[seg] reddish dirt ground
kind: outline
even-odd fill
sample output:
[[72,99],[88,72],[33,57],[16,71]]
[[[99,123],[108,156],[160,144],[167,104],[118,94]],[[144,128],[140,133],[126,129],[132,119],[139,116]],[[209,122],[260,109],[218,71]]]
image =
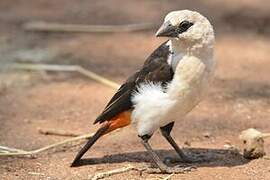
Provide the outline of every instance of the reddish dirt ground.
[[[244,159],[242,155],[226,149],[224,145],[229,143],[236,147],[241,148],[241,143],[238,139],[238,135],[242,130],[253,127],[265,132],[270,132],[270,84],[269,77],[270,27],[269,4],[265,0],[238,2],[233,1],[219,2],[209,0],[202,2],[192,3],[188,1],[122,1],[90,1],[62,0],[56,1],[36,0],[30,1],[16,0],[10,1],[2,0],[0,4],[0,65],[12,61],[41,63],[78,64],[115,81],[120,83],[125,80],[128,75],[138,69],[149,53],[166,39],[158,39],[154,37],[154,30],[128,33],[85,34],[75,33],[49,33],[27,32],[22,30],[21,25],[31,20],[44,20],[52,22],[94,24],[120,24],[140,22],[153,22],[158,25],[165,14],[170,10],[187,8],[197,10],[207,15],[213,23],[216,30],[216,58],[218,62],[215,80],[209,91],[209,96],[185,118],[180,117],[173,131],[173,135],[179,144],[185,146],[185,151],[191,156],[197,156],[206,162],[190,164],[179,164],[185,166],[196,166],[193,171],[183,174],[175,174],[170,179],[270,179],[270,162],[268,158],[263,158],[251,161]],[[3,70],[0,74],[0,145],[27,150],[36,149],[66,139],[66,137],[43,135],[38,132],[39,128],[52,128],[81,134],[93,132],[97,129],[92,123],[116,90],[112,89],[74,73],[62,73],[19,71],[11,71]],[[69,168],[70,163],[82,145],[62,147],[39,154],[36,158],[14,157],[0,157],[0,179],[87,179],[96,173],[124,167],[130,164],[140,168],[150,166],[151,160],[142,146],[134,128],[130,126],[103,138],[85,155],[84,165],[76,168]],[[169,175],[141,173],[135,170],[112,176],[106,179],[160,179]],[[174,152],[158,131],[150,141],[161,157],[166,155],[175,156]],[[270,142],[266,140],[265,145],[266,154],[270,155]],[[190,142],[189,147],[183,142]]]

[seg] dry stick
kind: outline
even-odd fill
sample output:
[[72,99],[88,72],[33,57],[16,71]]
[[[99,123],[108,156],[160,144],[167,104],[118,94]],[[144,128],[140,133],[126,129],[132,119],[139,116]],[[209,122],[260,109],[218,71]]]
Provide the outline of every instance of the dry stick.
[[42,128],[38,129],[38,131],[40,134],[49,135],[65,136],[69,136],[74,137],[80,136],[80,134],[72,133],[74,132],[69,132],[61,130],[55,129],[40,129]]
[[98,173],[91,177],[90,180],[96,180],[101,179],[114,175],[126,172],[133,170],[137,170],[134,166],[130,165],[129,165],[126,167],[122,168],[109,171],[101,173]]
[[21,152],[25,153],[26,151],[18,149],[8,147],[4,146],[0,146],[0,153],[4,153],[17,152]]
[[92,133],[91,134],[87,134],[72,138],[61,141],[47,146],[41,148],[36,150],[28,151],[23,151],[22,149],[22,152],[14,152],[4,153],[0,153],[0,157],[3,156],[11,156],[28,155],[34,155],[40,153],[40,152],[48,150],[64,144],[65,144],[76,141],[83,139],[86,139],[91,137],[95,134]]
[[173,173],[169,175],[162,180],[168,180],[175,174]]
[[53,23],[47,22],[37,22],[33,21],[35,22],[30,22],[26,23],[23,25],[23,29],[29,31],[36,31],[57,32],[85,32],[83,33],[92,32],[119,32],[127,32],[143,30],[152,29],[154,26],[154,24],[150,23],[129,24],[123,25],[88,25],[68,24]]
[[9,65],[8,66],[8,67],[14,69],[33,70],[52,71],[77,72],[96,81],[101,83],[114,89],[118,89],[120,85],[99,75],[80,66],[76,65],[65,65],[47,64],[37,64],[19,63],[13,63]]
[[[95,133],[90,133],[92,134],[86,134],[72,138],[67,139],[50,145],[43,147],[42,148],[30,151],[19,150],[19,152],[12,152],[4,153],[0,153],[0,157],[3,156],[13,156],[30,155],[34,155],[50,149],[63,145],[69,143],[74,142],[79,140],[91,138],[94,134]],[[119,129],[118,129],[113,132],[115,133],[121,130]],[[9,147],[4,147],[7,148]]]

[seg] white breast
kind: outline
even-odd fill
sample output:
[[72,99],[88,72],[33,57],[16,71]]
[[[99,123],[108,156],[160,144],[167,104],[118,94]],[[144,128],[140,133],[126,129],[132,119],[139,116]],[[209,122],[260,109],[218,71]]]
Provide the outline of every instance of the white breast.
[[173,121],[176,121],[182,118],[199,103],[202,95],[208,84],[208,80],[210,75],[203,61],[195,57],[189,57],[187,56],[182,58],[179,62],[175,71],[174,78],[168,86],[167,92],[164,92],[160,84],[147,83],[141,85],[137,93],[134,94],[132,101],[134,105],[134,109],[131,117],[132,121],[137,127],[138,135],[144,135],[146,134],[151,135],[160,127],[164,126]]

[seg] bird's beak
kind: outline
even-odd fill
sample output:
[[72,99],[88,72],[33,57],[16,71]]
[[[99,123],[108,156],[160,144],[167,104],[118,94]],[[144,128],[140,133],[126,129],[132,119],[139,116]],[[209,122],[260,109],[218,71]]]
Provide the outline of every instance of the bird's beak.
[[167,22],[163,23],[161,27],[160,27],[156,33],[156,37],[178,37],[178,34],[176,30],[175,26],[173,26],[170,22]]

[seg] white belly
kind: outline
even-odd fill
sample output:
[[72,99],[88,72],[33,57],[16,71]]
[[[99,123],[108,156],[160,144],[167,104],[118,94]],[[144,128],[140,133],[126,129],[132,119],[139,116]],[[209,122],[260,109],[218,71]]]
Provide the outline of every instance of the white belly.
[[135,94],[132,100],[135,105],[131,117],[133,125],[134,123],[137,127],[138,135],[142,136],[146,134],[151,135],[160,127],[164,126],[171,122],[182,118],[193,108],[197,105],[200,99],[198,92],[192,91],[188,92],[188,94],[185,98],[173,99],[170,98],[168,93],[164,93],[160,85],[149,84],[147,85],[142,85],[139,92]]
[[[160,84],[146,83],[148,84],[142,84],[137,93],[133,95],[132,101],[134,105],[134,109],[131,116],[132,123],[134,123],[137,127],[138,135],[142,136],[147,134],[152,135],[160,127],[164,126],[173,121],[178,121],[176,120],[181,119],[199,103],[201,99],[203,93],[208,84],[209,74],[205,69],[204,65],[196,60],[194,62],[190,61],[178,66],[172,81],[168,86],[167,92],[164,92]],[[181,71],[181,74],[177,73]]]

